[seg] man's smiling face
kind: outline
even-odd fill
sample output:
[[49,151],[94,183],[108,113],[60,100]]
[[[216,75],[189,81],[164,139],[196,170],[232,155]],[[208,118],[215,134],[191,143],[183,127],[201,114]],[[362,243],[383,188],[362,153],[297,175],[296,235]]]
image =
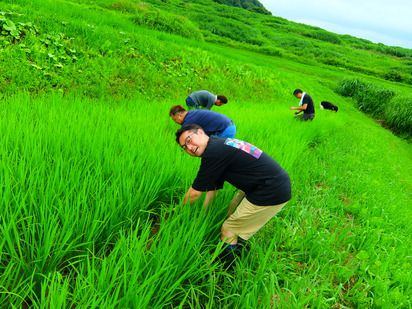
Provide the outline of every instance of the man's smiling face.
[[207,145],[209,138],[202,129],[197,129],[197,133],[189,130],[182,133],[179,139],[179,143],[182,148],[190,155],[192,156],[199,157],[203,154],[207,146]]

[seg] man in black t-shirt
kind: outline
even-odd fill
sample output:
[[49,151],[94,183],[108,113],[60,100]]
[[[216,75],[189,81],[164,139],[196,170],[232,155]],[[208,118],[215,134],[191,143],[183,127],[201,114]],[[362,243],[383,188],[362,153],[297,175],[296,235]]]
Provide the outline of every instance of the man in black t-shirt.
[[[296,110],[299,111],[295,113],[297,119],[306,121],[309,120],[313,120],[315,116],[315,112],[314,105],[313,101],[310,95],[304,92],[300,89],[295,89],[293,93],[293,94],[296,98],[300,99],[299,106],[297,107],[293,106],[289,108],[292,110]],[[303,115],[300,115],[301,112],[303,112]]]
[[239,203],[235,210],[224,222],[221,229],[221,239],[227,244],[222,256],[224,262],[230,265],[246,241],[251,237],[273,217],[277,214],[291,197],[290,179],[286,171],[281,168],[277,162],[257,147],[246,142],[231,138],[226,139],[207,136],[201,127],[193,124],[181,127],[176,133],[176,141],[190,156],[201,157],[201,164],[195,180],[185,195],[184,202],[194,203],[205,191],[204,208],[208,205],[215,195],[216,190],[221,189],[226,181],[245,193],[245,198],[239,199]]

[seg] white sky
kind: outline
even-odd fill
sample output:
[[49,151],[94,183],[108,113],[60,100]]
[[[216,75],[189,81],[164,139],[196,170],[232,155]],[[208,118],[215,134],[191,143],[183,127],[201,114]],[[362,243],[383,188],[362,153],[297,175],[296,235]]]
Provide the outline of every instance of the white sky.
[[412,0],[315,0],[311,1],[305,0],[258,0],[275,16],[279,16],[297,22],[316,26],[340,34],[349,34],[356,37],[364,38],[376,43],[382,43],[386,45],[397,46],[412,48]]

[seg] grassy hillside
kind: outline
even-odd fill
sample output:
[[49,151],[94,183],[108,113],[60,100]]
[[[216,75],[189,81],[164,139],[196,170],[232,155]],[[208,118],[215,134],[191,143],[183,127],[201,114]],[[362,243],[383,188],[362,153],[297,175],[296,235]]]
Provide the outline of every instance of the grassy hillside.
[[[0,42],[4,64],[0,87],[1,93],[15,93],[15,87],[24,88],[35,94],[50,88],[65,92],[76,90],[92,97],[103,96],[107,94],[121,97],[127,94],[131,97],[140,94],[146,95],[151,88],[147,83],[157,82],[156,74],[166,71],[170,78],[160,88],[168,88],[147,95],[156,97],[181,95],[175,91],[189,92],[191,88],[208,88],[208,76],[221,70],[224,74],[229,73],[226,81],[235,89],[240,89],[232,80],[246,77],[245,71],[250,71],[244,64],[238,65],[227,64],[226,60],[209,63],[210,56],[169,53],[180,48],[155,45],[160,65],[153,61],[152,48],[142,36],[151,35],[149,31],[137,30],[137,25],[195,40],[183,43],[193,47],[208,49],[210,44],[203,44],[202,40],[226,45],[231,56],[241,49],[269,55],[269,59],[285,59],[295,67],[297,63],[309,65],[310,70],[326,72],[343,72],[339,76],[362,78],[367,86],[354,99],[360,110],[368,112],[385,126],[402,136],[410,137],[412,124],[412,98],[407,91],[397,91],[410,83],[410,68],[411,50],[367,43],[363,40],[327,33],[323,30],[293,23],[270,16],[264,16],[241,9],[215,4],[209,0],[201,0],[194,2],[175,1],[169,2],[154,0],[150,3],[125,0],[79,0],[76,4],[69,2],[58,2],[54,4],[72,10],[72,5],[82,11],[71,17],[55,8],[49,18],[59,20],[50,30],[50,25],[41,25],[41,4],[31,3],[36,12],[13,11],[13,4],[0,13],[0,26],[3,30]],[[103,34],[110,25],[114,27],[124,27],[129,31],[120,31],[112,37]],[[88,18],[96,22],[86,24],[85,37],[79,40],[77,33],[79,26],[83,25]],[[380,92],[392,91],[391,99],[380,103]],[[279,20],[283,26],[278,29],[266,26]],[[262,87],[270,87],[271,81],[265,75]],[[122,66],[114,64],[115,58],[128,65]],[[174,42],[182,39],[171,37],[162,39]],[[17,59],[11,68],[7,58]],[[341,93],[335,81],[330,87]],[[373,103],[365,108],[365,96]],[[252,85],[239,79],[240,85]],[[193,76],[197,77],[198,84],[194,85]],[[82,16],[91,12],[92,16]],[[174,91],[167,93],[175,85]],[[381,83],[385,79],[390,83]],[[217,68],[213,73],[211,67]]]
[[253,12],[271,15],[271,13],[257,0],[213,0],[216,2],[236,7],[244,8]]
[[[249,19],[251,25],[266,17],[243,10],[204,2],[192,3],[174,1],[145,4],[128,1],[13,1],[2,1],[3,19],[11,20],[18,30],[14,31],[11,23],[6,21],[9,30],[2,34],[0,57],[0,127],[2,134],[0,145],[0,233],[0,303],[6,307],[162,308],[167,307],[198,308],[291,308],[312,307],[355,308],[362,307],[407,308],[412,306],[411,254],[412,146],[358,111],[352,100],[336,94],[335,90],[341,80],[361,77],[367,82],[394,92],[398,96],[410,92],[410,85],[304,60],[306,55],[273,56],[234,40],[230,46],[209,42],[223,36],[209,35],[189,16],[199,10],[223,10]],[[199,161],[184,154],[174,142],[173,134],[177,127],[168,117],[169,106],[183,101],[188,92],[203,88],[229,96],[230,104],[215,110],[231,117],[238,126],[238,137],[256,145],[274,157],[291,174],[293,198],[281,213],[253,238],[251,254],[241,261],[233,274],[225,272],[213,260],[219,251],[219,229],[234,188],[227,184],[207,212],[199,205],[187,206],[180,203],[183,194],[195,176]],[[288,107],[297,103],[290,93],[297,87],[308,90],[317,103],[325,99],[336,103],[341,108],[336,114],[318,110],[313,123],[295,122]],[[376,53],[357,50],[362,57],[371,53],[370,66],[380,63],[373,54],[395,64],[402,60]],[[154,236],[151,231],[154,217],[160,221],[160,232]],[[178,6],[187,11],[184,16],[177,13]]]
[[[389,47],[382,44],[375,44],[363,39],[359,39],[346,35],[338,35],[319,28],[291,22],[278,17],[260,15],[238,8],[232,8],[225,5],[211,5],[210,0],[183,1],[166,2],[158,0],[149,0],[142,6],[141,2],[122,0],[115,1],[109,0],[98,0],[98,4],[109,9],[118,10],[129,15],[146,15],[150,19],[157,14],[160,23],[164,22],[164,12],[183,16],[196,25],[206,41],[253,50],[271,55],[279,56],[305,63],[318,64],[323,64],[399,82],[412,83],[412,50],[398,47]],[[96,3],[96,1],[82,0],[86,3]]]

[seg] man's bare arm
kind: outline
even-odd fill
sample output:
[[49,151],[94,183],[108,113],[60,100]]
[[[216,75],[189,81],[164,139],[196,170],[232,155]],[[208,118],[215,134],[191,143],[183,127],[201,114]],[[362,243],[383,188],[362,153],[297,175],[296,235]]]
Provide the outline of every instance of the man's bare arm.
[[302,104],[304,105],[296,107],[294,106],[290,107],[291,110],[296,110],[303,111],[307,109],[307,104]]
[[206,194],[206,195],[203,205],[203,206],[205,209],[212,200],[213,200],[216,195],[217,191],[215,190],[211,191],[207,191]]
[[188,203],[192,204],[193,203],[197,200],[199,199],[199,198],[202,194],[202,192],[196,190],[191,187],[190,187],[186,193],[183,201],[185,204]]

